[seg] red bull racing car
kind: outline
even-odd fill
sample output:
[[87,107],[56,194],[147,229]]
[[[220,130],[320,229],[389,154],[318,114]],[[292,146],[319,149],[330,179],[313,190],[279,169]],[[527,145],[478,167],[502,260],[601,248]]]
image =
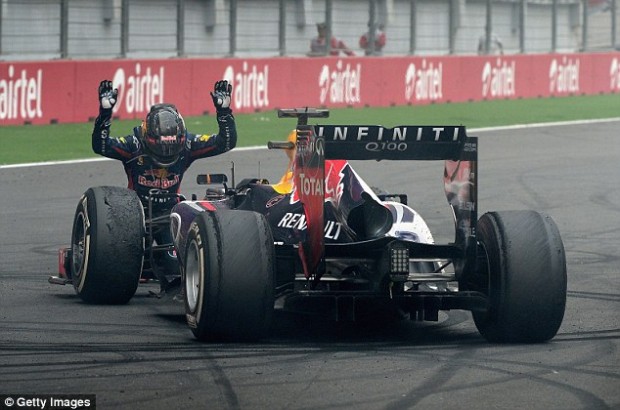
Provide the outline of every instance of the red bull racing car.
[[[244,341],[261,339],[268,330],[274,310],[320,314],[338,320],[356,320],[377,311],[390,311],[412,320],[437,321],[441,310],[463,309],[471,311],[478,330],[490,342],[544,342],[554,337],[561,324],[565,310],[567,278],[564,249],[557,227],[548,215],[534,211],[489,212],[477,218],[477,138],[468,136],[463,126],[406,126],[391,128],[351,125],[309,125],[308,119],[328,117],[328,110],[306,108],[279,110],[280,117],[297,119],[297,126],[288,141],[268,143],[270,149],[283,149],[289,156],[289,168],[276,185],[257,178],[244,180],[231,189],[225,175],[203,175],[198,178],[209,185],[204,199],[181,200],[168,215],[153,217],[148,207],[143,207],[133,190],[114,187],[91,187],[79,202],[74,222],[71,247],[60,251],[60,276],[49,278],[52,283],[72,283],[80,297],[90,303],[127,303],[135,293],[139,282],[152,278],[166,282],[177,276],[181,281],[187,322],[196,338],[205,341],[219,340]],[[407,195],[380,194],[364,182],[347,160],[444,160],[444,191],[454,218],[454,241],[444,244],[437,244],[423,218],[407,204]],[[158,243],[153,238],[160,229],[170,229],[172,243]],[[161,263],[161,254],[174,257],[176,265]],[[154,197],[169,194],[154,191]]]

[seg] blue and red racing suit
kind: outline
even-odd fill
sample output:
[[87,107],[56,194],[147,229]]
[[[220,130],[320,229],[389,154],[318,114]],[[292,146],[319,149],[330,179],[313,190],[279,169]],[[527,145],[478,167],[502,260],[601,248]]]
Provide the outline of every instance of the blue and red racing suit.
[[[177,161],[171,165],[163,167],[151,158],[144,150],[141,135],[142,129],[139,125],[133,129],[133,134],[122,137],[110,137],[110,131],[112,111],[102,109],[95,121],[92,137],[92,147],[95,153],[114,159],[122,161],[128,180],[128,188],[136,191],[145,208],[148,203],[149,192],[154,189],[162,192],[179,193],[184,173],[196,159],[213,156],[229,151],[236,146],[237,136],[235,121],[231,111],[218,112],[217,117],[219,128],[218,134],[205,135],[186,133],[186,145],[181,152]],[[172,197],[167,199],[159,198],[153,205],[154,215],[169,211],[178,200]]]

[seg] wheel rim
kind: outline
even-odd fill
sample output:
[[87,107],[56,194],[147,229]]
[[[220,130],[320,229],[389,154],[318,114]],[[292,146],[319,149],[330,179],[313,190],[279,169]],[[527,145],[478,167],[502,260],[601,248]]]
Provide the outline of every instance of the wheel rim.
[[185,287],[185,292],[187,304],[190,312],[197,312],[197,308],[199,300],[199,294],[201,283],[202,265],[202,257],[197,240],[192,240],[189,246],[186,259],[185,276],[186,274]]

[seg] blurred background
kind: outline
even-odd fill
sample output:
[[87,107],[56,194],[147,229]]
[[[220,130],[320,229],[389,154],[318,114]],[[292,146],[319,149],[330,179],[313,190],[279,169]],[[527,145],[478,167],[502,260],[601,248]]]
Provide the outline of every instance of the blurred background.
[[[196,57],[243,57],[304,56],[309,54],[311,40],[317,36],[317,23],[325,23],[327,33],[337,38],[356,55],[457,55],[503,53],[507,54],[587,52],[617,50],[619,43],[618,22],[620,15],[618,0],[0,0],[0,61],[28,60]],[[368,32],[368,39],[372,45],[385,33],[385,46],[380,50],[360,46],[360,37]]]

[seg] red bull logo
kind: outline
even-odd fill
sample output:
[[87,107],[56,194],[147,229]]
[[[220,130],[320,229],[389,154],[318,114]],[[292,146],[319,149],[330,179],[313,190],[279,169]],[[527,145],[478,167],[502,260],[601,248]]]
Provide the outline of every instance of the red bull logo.
[[180,178],[178,174],[170,174],[167,169],[160,168],[156,169],[146,170],[143,174],[138,177],[138,184],[151,188],[168,189],[175,186],[180,182]]
[[171,135],[173,136],[162,136],[160,137],[160,141],[163,143],[169,143],[169,144],[178,142],[177,141],[177,136],[175,135]]

